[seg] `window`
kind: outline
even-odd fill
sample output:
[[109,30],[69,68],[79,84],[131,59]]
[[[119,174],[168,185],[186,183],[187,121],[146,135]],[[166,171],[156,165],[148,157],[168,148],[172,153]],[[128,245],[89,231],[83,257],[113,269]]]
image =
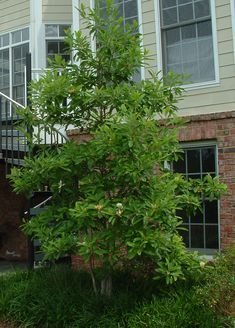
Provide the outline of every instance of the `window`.
[[[67,46],[64,41],[64,38],[66,35],[65,31],[69,29],[70,27],[69,25],[47,24],[45,27],[46,47],[46,58],[49,59],[53,59],[54,55],[59,55],[68,62],[70,59],[70,54],[66,50]],[[49,66],[49,62],[47,60],[47,66]]]
[[[117,7],[120,17],[122,16],[123,18],[123,20],[124,28],[126,24],[131,24],[135,21],[139,22],[138,21],[138,8],[137,1],[135,0],[116,0],[115,2],[115,6]],[[101,0],[99,2],[100,8],[103,12],[105,17],[105,11],[106,1]]]
[[[120,18],[121,16],[123,17],[123,21],[124,29],[127,24],[133,24],[134,21],[137,21],[139,26],[138,11],[138,1],[136,0],[115,0],[115,6],[117,7],[119,14]],[[99,3],[102,15],[105,17],[106,13],[105,7],[106,5],[106,1],[104,0],[100,0]],[[137,82],[141,81],[141,74],[140,70],[133,76],[133,80]],[[135,32],[139,32],[138,30]]]
[[0,36],[0,91],[9,96],[21,104],[25,104],[25,75],[24,70],[26,59],[26,55],[29,51],[29,31],[28,27],[23,29],[19,30],[9,33]]
[[215,69],[213,43],[212,26],[210,0],[161,0],[161,21],[163,45],[163,52],[164,72],[174,71],[175,73],[185,74],[187,79],[186,83],[201,83],[215,80]]
[[[182,217],[183,222],[182,226],[187,230],[179,230],[187,247],[191,249],[204,250],[204,252],[212,253],[212,250],[219,249],[219,242],[218,209],[218,202],[217,200],[210,202],[207,200],[202,201],[202,212],[198,210],[194,215],[188,215],[184,212],[179,212],[178,215]],[[209,173],[212,177],[216,175],[216,146],[203,146],[205,147],[184,148],[183,158],[173,164],[174,171],[181,173],[188,179],[201,179]]]

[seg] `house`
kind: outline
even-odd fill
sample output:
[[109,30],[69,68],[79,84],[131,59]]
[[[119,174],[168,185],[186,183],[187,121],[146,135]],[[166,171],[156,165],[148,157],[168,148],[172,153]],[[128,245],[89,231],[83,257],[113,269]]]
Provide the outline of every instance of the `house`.
[[[218,202],[203,201],[203,212],[190,217],[183,217],[185,226],[188,230],[183,232],[185,242],[190,249],[196,249],[206,254],[210,254],[232,243],[235,237],[235,70],[235,0],[115,0],[125,24],[134,20],[138,20],[140,32],[143,36],[143,45],[150,51],[152,68],[163,73],[171,70],[186,74],[184,98],[179,105],[180,109],[179,114],[187,119],[188,123],[180,132],[179,136],[185,156],[173,168],[191,178],[201,178],[208,173],[221,176],[222,181],[228,185],[228,193]],[[26,54],[31,51],[32,59],[33,77],[48,65],[47,59],[56,53],[64,56],[64,30],[69,27],[76,30],[82,27],[82,20],[76,8],[83,0],[0,0],[0,92],[21,104],[25,105],[25,70]],[[4,120],[5,113],[11,113],[11,101],[1,96],[0,142],[1,141],[0,158],[0,257],[4,258],[23,259],[27,258],[27,240],[19,231],[20,221],[28,201],[13,193],[5,175],[6,152],[16,155],[7,140],[12,137],[5,133],[11,122]],[[140,73],[142,79],[150,77],[142,67]],[[84,0],[84,5],[93,6],[93,1]],[[18,163],[11,162],[17,166],[23,157],[18,157]]]

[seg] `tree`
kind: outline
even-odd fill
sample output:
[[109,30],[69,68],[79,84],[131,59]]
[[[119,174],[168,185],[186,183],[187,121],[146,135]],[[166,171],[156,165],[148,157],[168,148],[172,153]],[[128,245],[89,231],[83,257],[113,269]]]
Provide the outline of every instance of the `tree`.
[[[140,46],[141,36],[136,33],[136,25],[123,27],[122,21],[111,2],[107,2],[107,6],[105,20],[98,8],[86,11],[82,6],[80,12],[92,37],[96,40],[96,53],[92,52],[88,38],[79,31],[73,34],[68,33],[67,41],[78,65],[65,63],[60,57],[56,58],[50,71],[46,71],[41,79],[32,85],[32,108],[28,108],[21,113],[25,125],[43,124],[50,127],[58,123],[65,125],[73,124],[88,131],[91,137],[86,143],[80,144],[70,142],[58,149],[43,150],[33,157],[25,159],[25,166],[20,169],[13,168],[10,178],[16,192],[30,196],[33,190],[38,190],[48,186],[54,195],[45,212],[24,223],[23,228],[25,232],[41,241],[46,260],[53,260],[67,253],[79,254],[89,265],[94,291],[110,296],[112,283],[112,271],[126,261],[136,260],[142,268],[147,263],[151,263],[151,275],[155,278],[163,277],[168,284],[184,278],[194,265],[198,267],[198,263],[193,254],[188,253],[178,232],[182,221],[177,214],[179,210],[193,211],[200,207],[201,197],[217,198],[225,190],[225,186],[219,183],[218,178],[206,177],[204,181],[194,180],[185,180],[183,176],[165,168],[165,163],[171,163],[179,158],[181,152],[177,137],[177,130],[182,122],[177,116],[177,102],[183,92],[179,85],[179,77],[171,74],[161,79],[151,71],[151,79],[135,83],[132,78],[146,60],[147,54]],[[103,271],[103,279],[99,290],[94,270],[94,262],[97,258]]]

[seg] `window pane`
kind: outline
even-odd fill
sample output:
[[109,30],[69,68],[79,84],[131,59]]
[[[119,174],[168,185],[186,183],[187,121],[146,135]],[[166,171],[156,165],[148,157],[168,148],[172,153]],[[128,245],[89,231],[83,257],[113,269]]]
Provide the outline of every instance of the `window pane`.
[[46,37],[58,37],[58,26],[56,25],[46,25],[45,28],[45,33]]
[[215,200],[211,202],[207,201],[205,201],[205,222],[208,223],[218,223],[218,202],[219,201]]
[[218,249],[219,245],[218,244],[218,226],[209,226],[209,225],[204,228],[206,228],[205,233],[206,231],[206,248],[211,249]]
[[210,7],[209,0],[203,0],[195,2],[194,7],[195,5],[195,18],[200,18],[208,16],[210,16]]
[[213,148],[203,148],[201,152],[202,152],[202,170],[204,173],[207,172],[215,172],[215,149]]
[[211,21],[203,21],[205,22],[201,22],[197,24],[198,36],[199,37],[208,36],[212,36],[212,26]]
[[207,57],[214,58],[212,57],[213,49],[213,43],[212,38],[204,38],[198,41],[198,50],[199,58],[202,58]]
[[167,56],[167,60],[169,64],[172,64],[180,62],[179,61],[180,56],[181,58],[181,47],[179,46],[170,46],[172,47],[168,47]]
[[177,23],[177,8],[175,7],[176,8],[167,9],[163,10],[163,25],[165,25],[165,26]]
[[59,25],[59,36],[62,37],[66,36],[66,35],[65,31],[71,28],[70,27],[69,25]]
[[192,150],[188,150],[187,152],[188,168],[188,172],[191,173],[195,173],[200,172],[200,151],[199,149],[196,149]]
[[21,31],[15,31],[17,32],[13,32],[12,35],[12,43],[16,43],[21,42]]
[[185,4],[187,5],[180,6],[178,7],[179,13],[179,22],[183,22],[185,21],[192,20],[193,18],[193,5],[191,4]]
[[25,41],[29,40],[29,28],[26,28],[22,30],[22,41]]
[[189,221],[189,217],[186,212],[187,211],[181,210],[177,210],[176,213],[177,216],[181,217],[182,220],[184,224],[187,223],[188,225]]
[[178,0],[178,4],[181,4],[192,3],[192,0]]
[[173,164],[173,170],[176,172],[181,173],[185,173],[186,171],[185,157],[185,153],[181,154],[181,156],[182,158],[177,161],[176,160]]
[[203,211],[202,211],[199,209],[198,209],[195,214],[191,214],[190,219],[192,224],[193,223],[203,223]]
[[164,8],[173,7],[171,6],[176,6],[176,0],[162,0],[162,7]]
[[127,18],[131,17],[136,16],[138,15],[137,6],[137,2],[136,0],[132,0],[127,2],[126,2],[124,6],[125,18]]
[[2,46],[4,47],[9,45],[9,34],[6,34],[2,36]]
[[205,58],[207,59],[201,60],[199,61],[200,71],[200,81],[206,81],[213,80],[215,79],[214,66],[214,59],[212,58]]
[[182,27],[181,30],[182,36],[182,40],[186,40],[188,41],[193,39],[193,41],[196,37],[196,25],[194,24],[192,25],[187,25]]
[[194,248],[204,248],[204,238],[203,229],[203,225],[191,225],[191,247]]
[[22,47],[20,46],[18,47],[14,47],[13,50],[13,60],[21,59],[22,55]]
[[[193,61],[197,62],[197,46],[195,41],[191,41],[193,42],[186,42],[182,43],[182,56],[183,62],[193,62]],[[187,69],[186,72],[184,73],[187,73]],[[190,66],[189,69],[190,71]]]
[[180,40],[180,28],[175,28],[177,29],[171,29],[166,31],[166,41],[167,45],[171,45],[175,43],[178,43]]
[[47,44],[47,54],[58,54],[59,50],[59,45],[58,41],[48,41]]

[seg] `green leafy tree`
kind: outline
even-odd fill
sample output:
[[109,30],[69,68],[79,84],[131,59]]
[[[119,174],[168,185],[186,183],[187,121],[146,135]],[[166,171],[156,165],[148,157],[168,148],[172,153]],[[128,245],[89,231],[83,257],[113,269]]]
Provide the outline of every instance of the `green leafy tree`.
[[[71,141],[58,149],[43,150],[33,157],[25,159],[24,167],[20,169],[13,168],[10,178],[16,191],[30,196],[33,190],[42,190],[45,186],[49,187],[53,194],[52,202],[46,207],[46,211],[24,223],[23,229],[28,234],[41,241],[46,260],[54,260],[67,253],[80,255],[88,264],[95,292],[110,295],[112,287],[112,273],[115,268],[127,262],[136,263],[145,271],[146,263],[151,264],[150,274],[155,278],[164,278],[168,284],[180,279],[184,279],[193,267],[199,267],[197,260],[193,254],[188,253],[178,232],[182,221],[177,214],[179,210],[193,211],[200,208],[201,197],[216,198],[225,190],[225,186],[219,183],[218,178],[207,177],[203,180],[185,180],[183,176],[165,168],[165,163],[171,163],[179,158],[181,152],[177,139],[177,132],[181,122],[177,117],[177,102],[182,93],[178,77],[171,74],[162,79],[150,71],[151,79],[135,83],[132,78],[147,59],[147,54],[140,46],[141,36],[136,33],[136,26],[127,26],[123,29],[123,22],[110,2],[107,2],[106,17],[102,18],[99,8],[87,11],[83,8],[79,11],[92,37],[96,39],[97,51],[92,53],[89,39],[79,31],[72,34],[68,33],[67,41],[70,49],[79,65],[69,64],[58,57],[53,64],[51,70],[46,72],[40,80],[32,84],[32,108],[28,108],[21,113],[25,125],[44,125],[49,128],[55,124],[74,125],[89,132],[90,137],[87,142],[79,144]],[[99,289],[93,263],[98,260],[103,273],[103,278]]]

